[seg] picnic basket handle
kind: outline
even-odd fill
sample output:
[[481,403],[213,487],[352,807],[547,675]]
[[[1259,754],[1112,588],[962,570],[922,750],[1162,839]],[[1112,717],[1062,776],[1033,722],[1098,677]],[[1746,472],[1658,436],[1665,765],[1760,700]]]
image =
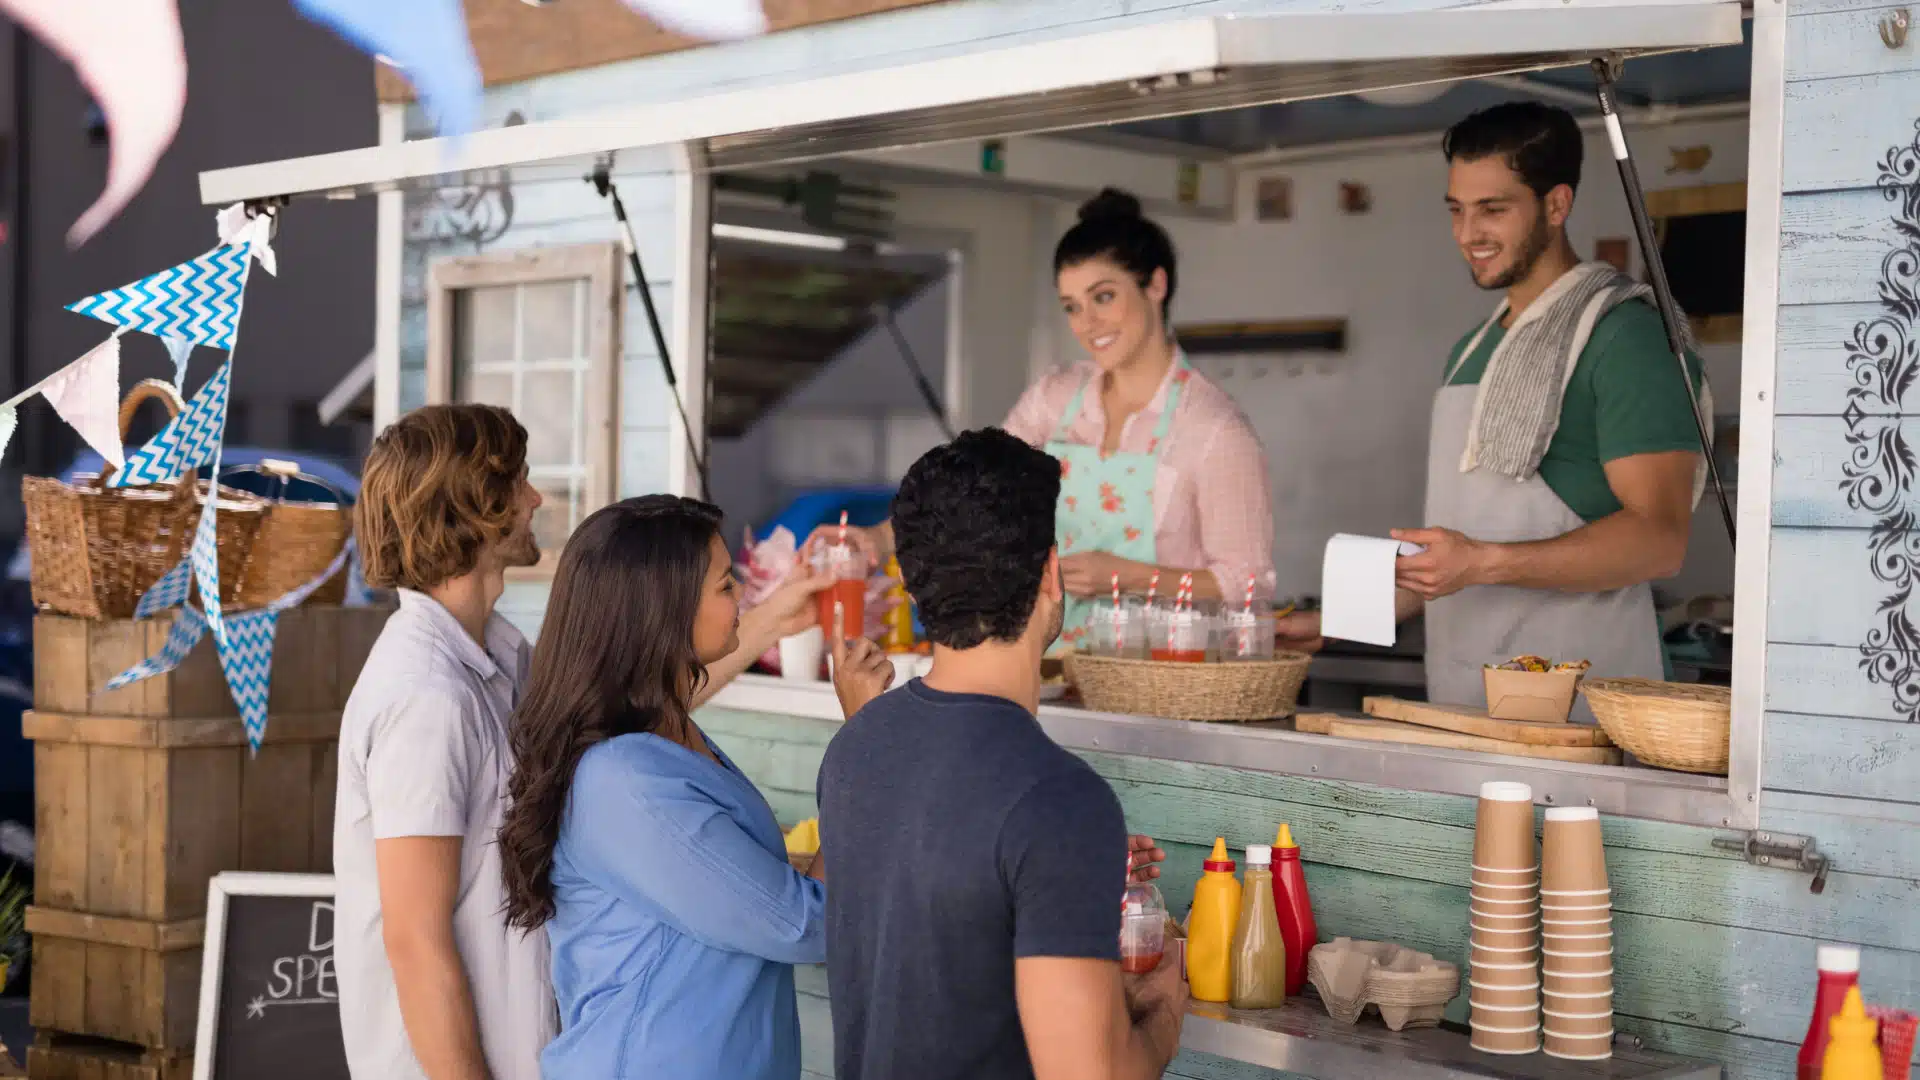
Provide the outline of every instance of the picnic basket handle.
[[[127,393],[120,407],[118,420],[120,439],[124,443],[139,406],[150,400],[157,398],[163,402],[168,410],[170,420],[177,417],[183,411],[184,405],[173,385],[161,379],[148,379],[135,384]],[[110,462],[105,462],[93,486],[102,489],[117,468]]]

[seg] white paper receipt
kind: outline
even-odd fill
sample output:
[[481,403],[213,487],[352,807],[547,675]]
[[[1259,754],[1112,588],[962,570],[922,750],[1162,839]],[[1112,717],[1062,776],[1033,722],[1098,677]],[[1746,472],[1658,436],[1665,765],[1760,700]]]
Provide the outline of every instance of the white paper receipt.
[[1418,553],[1423,548],[1391,539],[1337,533],[1327,541],[1323,561],[1321,629],[1323,636],[1387,647],[1395,645],[1397,632],[1395,613],[1395,557]]

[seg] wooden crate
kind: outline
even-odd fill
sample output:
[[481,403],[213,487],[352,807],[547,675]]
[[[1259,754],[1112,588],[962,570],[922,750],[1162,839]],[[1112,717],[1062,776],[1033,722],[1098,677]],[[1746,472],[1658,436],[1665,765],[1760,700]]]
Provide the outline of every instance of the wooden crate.
[[39,1033],[26,1055],[27,1075],[31,1080],[191,1080],[194,1059],[187,1053],[156,1051],[113,1041],[54,1033]]
[[35,904],[94,915],[169,922],[204,915],[210,876],[225,870],[330,872],[339,712],[273,715],[258,755],[249,754],[238,717],[154,719],[76,715],[36,711],[23,715],[23,733],[34,742],[36,819]]
[[[172,717],[220,717],[238,715],[210,634],[172,671],[110,692],[104,687],[113,677],[161,650],[174,619],[170,613],[151,619],[91,620],[44,614],[35,619],[34,676],[35,707],[42,711],[93,716]],[[323,712],[340,710],[390,609],[313,606],[287,610],[278,621],[269,703],[270,712]]]
[[111,918],[33,906],[25,912],[26,928],[33,937],[29,1021],[35,1029],[124,1041],[145,1050],[188,1050],[194,1042],[205,920],[199,918],[168,922]]

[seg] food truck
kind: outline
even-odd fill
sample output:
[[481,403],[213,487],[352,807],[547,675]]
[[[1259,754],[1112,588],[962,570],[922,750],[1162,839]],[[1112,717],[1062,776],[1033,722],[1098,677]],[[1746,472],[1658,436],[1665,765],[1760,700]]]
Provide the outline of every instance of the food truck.
[[[610,5],[468,3],[487,84],[485,130],[442,140],[387,76],[379,146],[204,172],[203,201],[277,207],[282,231],[321,227],[323,199],[378,201],[376,422],[430,401],[475,400],[511,406],[528,427],[548,549],[598,504],[651,491],[705,492],[728,507],[736,531],[808,487],[889,481],[947,430],[997,423],[1034,374],[1077,357],[1053,301],[1049,252],[1081,200],[1108,184],[1133,190],[1172,234],[1183,261],[1174,326],[1257,427],[1272,464],[1277,592],[1314,594],[1326,536],[1419,524],[1425,410],[1448,346],[1492,310],[1462,272],[1445,225],[1439,131],[1474,108],[1513,97],[1565,104],[1588,132],[1586,173],[1569,231],[1579,254],[1644,269],[1639,223],[1658,244],[1719,400],[1713,451],[1732,514],[1702,499],[1685,568],[1666,595],[1665,626],[1701,631],[1675,677],[1731,687],[1726,768],[1695,772],[1323,735],[1288,723],[1214,724],[1044,703],[1039,722],[1113,783],[1133,828],[1164,843],[1168,903],[1183,909],[1212,838],[1261,844],[1283,820],[1303,847],[1322,938],[1372,938],[1464,960],[1476,795],[1487,780],[1526,782],[1540,807],[1595,807],[1602,816],[1614,906],[1616,1075],[1788,1077],[1808,1019],[1819,942],[1860,945],[1863,983],[1892,1004],[1920,1001],[1920,653],[1913,456],[1903,406],[1920,364],[1920,61],[1906,8],[1873,0],[1610,0],[1324,3],[1313,0],[862,0],[769,4],[775,33],[694,49]],[[1451,1043],[1398,1039],[1372,1028],[1195,1014],[1170,1076],[1495,1076]],[[831,686],[748,674],[699,715],[791,825],[813,815],[817,763],[842,719]],[[1415,629],[1391,650],[1330,649],[1313,661],[1307,700],[1340,711],[1378,694],[1419,695],[1421,645]],[[833,1073],[825,973],[800,974],[808,1072]],[[537,634],[550,565],[515,576],[501,609]],[[1643,192],[1626,192],[1611,166],[1625,147]],[[907,341],[932,395],[907,380],[898,342]]]

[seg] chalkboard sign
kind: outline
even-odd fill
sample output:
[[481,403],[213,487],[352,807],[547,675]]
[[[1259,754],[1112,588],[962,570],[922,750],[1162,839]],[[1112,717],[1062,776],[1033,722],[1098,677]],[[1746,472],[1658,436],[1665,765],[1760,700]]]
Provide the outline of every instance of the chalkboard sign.
[[227,872],[211,879],[198,1018],[194,1080],[240,1080],[247,1077],[280,1080],[348,1080],[334,972],[334,880],[330,875]]

